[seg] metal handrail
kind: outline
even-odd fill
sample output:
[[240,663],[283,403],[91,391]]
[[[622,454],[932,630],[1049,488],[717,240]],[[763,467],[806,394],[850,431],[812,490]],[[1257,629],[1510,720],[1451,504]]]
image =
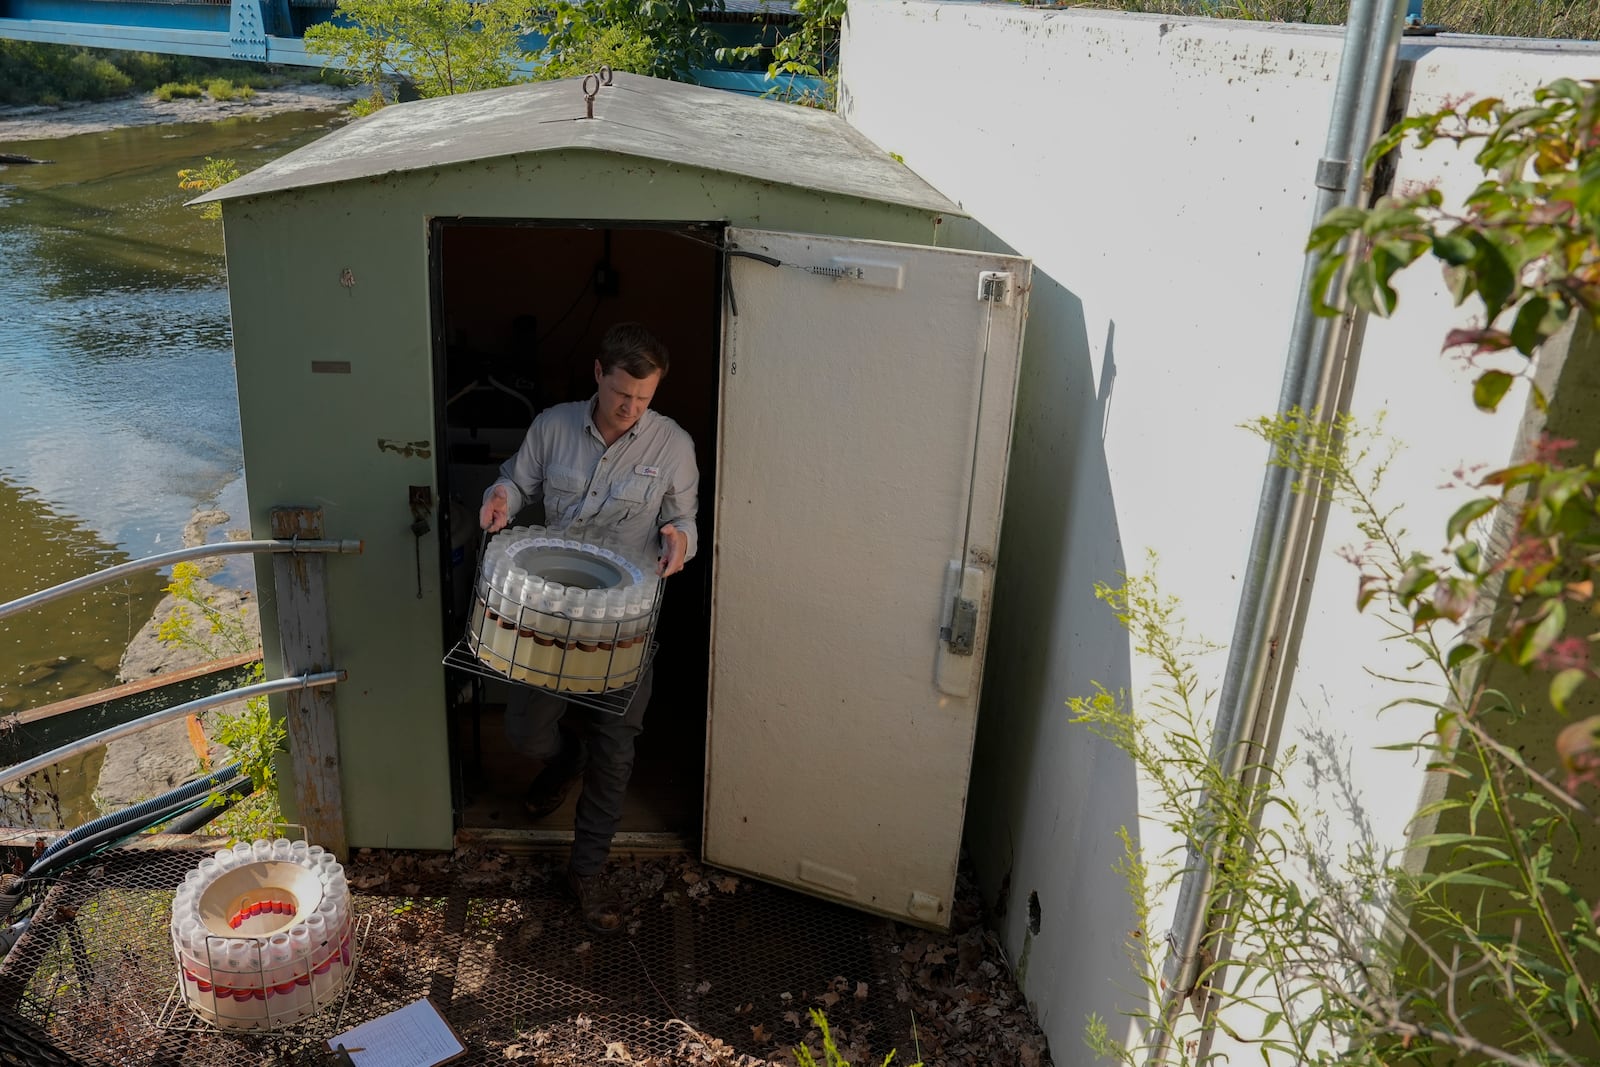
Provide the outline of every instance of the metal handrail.
[[123,563],[61,584],[0,605],[0,620],[22,611],[122,577],[194,559],[261,552],[271,554],[302,553],[360,554],[365,546],[361,540],[268,539],[228,542],[197,546],[176,550]]
[[187,702],[99,732],[0,771],[0,786],[8,785],[72,756],[106,743],[153,726],[232,701],[281,692],[325,686],[345,680],[348,674],[341,669],[289,677],[255,684]]

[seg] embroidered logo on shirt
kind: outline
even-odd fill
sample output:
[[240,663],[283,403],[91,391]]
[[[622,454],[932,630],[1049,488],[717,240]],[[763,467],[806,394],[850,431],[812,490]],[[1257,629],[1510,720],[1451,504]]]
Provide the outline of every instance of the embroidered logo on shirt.
[[660,472],[659,468],[652,466],[640,465],[636,465],[635,470],[636,474],[651,477],[658,477]]

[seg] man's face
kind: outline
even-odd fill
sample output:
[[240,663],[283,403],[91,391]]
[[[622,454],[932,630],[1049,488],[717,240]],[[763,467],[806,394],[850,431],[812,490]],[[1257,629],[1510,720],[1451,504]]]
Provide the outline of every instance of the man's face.
[[661,377],[660,371],[656,371],[643,378],[636,378],[620,368],[613,369],[610,373],[603,373],[600,363],[595,361],[595,374],[598,390],[596,409],[596,420],[601,430],[619,434],[630,430],[649,407]]

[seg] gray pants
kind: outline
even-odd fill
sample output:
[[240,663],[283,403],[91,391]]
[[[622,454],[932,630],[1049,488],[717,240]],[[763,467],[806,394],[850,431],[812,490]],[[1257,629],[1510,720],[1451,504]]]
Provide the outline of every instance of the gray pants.
[[552,694],[517,686],[508,700],[504,728],[509,742],[516,751],[532,760],[553,760],[563,747],[559,723],[570,715],[589,749],[574,821],[574,840],[570,862],[572,870],[583,877],[600,872],[608,856],[611,842],[621,820],[624,796],[634,764],[635,744],[653,688],[653,664],[642,674],[636,694],[625,716],[569,703]]

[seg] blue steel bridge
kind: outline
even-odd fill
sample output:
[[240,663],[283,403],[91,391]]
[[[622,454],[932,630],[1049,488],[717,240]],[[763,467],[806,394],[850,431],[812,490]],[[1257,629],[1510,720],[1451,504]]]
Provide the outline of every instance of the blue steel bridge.
[[[307,53],[302,36],[308,26],[332,19],[337,0],[0,0],[0,39],[288,65],[324,66],[327,58]],[[703,18],[734,46],[755,42],[765,25],[783,28],[797,17],[787,0],[727,0],[724,12],[706,12]],[[710,69],[696,72],[701,84],[759,94],[773,88],[762,72]],[[543,42],[535,37],[527,42],[530,52]]]

